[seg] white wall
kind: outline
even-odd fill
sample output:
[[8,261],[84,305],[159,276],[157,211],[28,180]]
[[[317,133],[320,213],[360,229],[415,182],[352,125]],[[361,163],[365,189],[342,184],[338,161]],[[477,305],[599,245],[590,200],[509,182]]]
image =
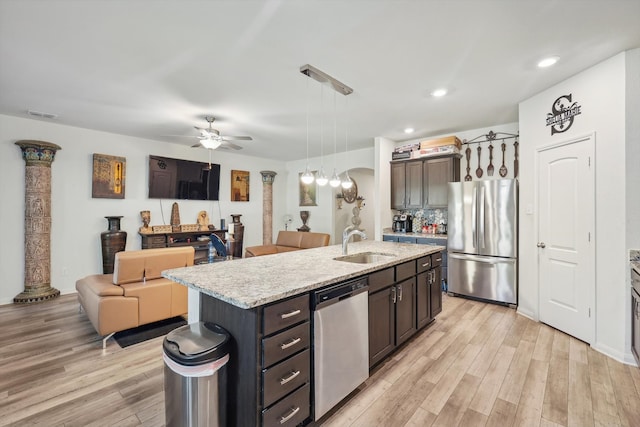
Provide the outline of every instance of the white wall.
[[[519,108],[520,138],[522,158],[520,180],[520,207],[532,205],[534,214],[526,214],[524,209],[520,209],[520,273],[519,312],[538,320],[539,312],[537,242],[537,215],[535,154],[538,147],[595,133],[596,221],[595,240],[596,250],[595,341],[593,347],[619,360],[632,361],[629,349],[630,321],[630,299],[628,281],[629,269],[626,234],[631,231],[636,236],[633,240],[637,246],[638,211],[629,212],[626,197],[630,190],[636,192],[629,206],[638,207],[638,188],[626,189],[628,183],[626,165],[636,168],[640,161],[637,148],[637,124],[634,140],[625,136],[625,123],[638,117],[638,106],[626,104],[628,109],[625,114],[625,73],[637,81],[639,68],[637,58],[634,65],[625,62],[626,54],[621,53],[521,103]],[[582,107],[582,114],[576,117],[572,127],[566,132],[552,136],[544,121],[556,97],[570,93]],[[634,215],[635,219],[630,222],[626,215]]]
[[[358,197],[364,198],[359,214],[361,221],[359,228],[365,232],[368,238],[373,240],[375,235],[374,214],[372,201],[375,191],[374,173],[373,169],[367,169],[357,168],[359,169],[350,170],[349,174],[353,181],[357,183],[358,191]],[[357,205],[356,203],[348,203],[343,200],[341,209],[337,209],[337,202],[334,196],[334,212],[335,216],[334,221],[333,241],[337,243],[341,242],[343,230],[348,226],[352,226],[353,210]],[[354,235],[354,239],[359,238]]]
[[[308,224],[312,232],[318,232],[327,233],[333,236],[335,215],[334,206],[334,199],[339,190],[328,186],[318,187],[317,196],[317,206],[299,206],[299,173],[304,172],[306,165],[306,159],[288,162],[286,166],[288,173],[286,188],[287,192],[286,201],[287,211],[278,216],[274,215],[274,232],[284,229],[283,214],[289,214],[293,216],[293,221],[290,229],[295,229],[301,227],[300,211],[306,210],[310,212]],[[309,167],[311,171],[319,170],[322,162],[326,173],[329,177],[333,173],[334,165],[342,178],[345,169],[373,169],[374,148],[371,148],[351,151],[347,153],[338,153],[337,158],[332,155],[325,156],[322,160],[318,157],[309,159]],[[332,240],[331,244],[339,243]]]
[[[141,241],[137,232],[141,225],[140,210],[151,210],[151,225],[163,224],[169,222],[173,200],[148,199],[148,154],[208,162],[208,151],[181,145],[154,141],[66,126],[48,122],[0,115],[0,163],[5,181],[0,187],[0,222],[3,232],[0,241],[0,271],[3,275],[0,290],[0,304],[12,303],[14,297],[24,289],[24,164],[19,147],[14,144],[17,140],[28,139],[44,140],[62,146],[52,165],[51,285],[64,293],[75,292],[75,281],[83,276],[102,272],[100,233],[107,229],[106,215],[123,215],[121,226],[128,234],[126,250],[140,249]],[[287,209],[287,168],[284,162],[251,157],[223,151],[214,151],[212,161],[221,165],[220,202],[202,201],[178,201],[182,223],[195,223],[198,211],[205,210],[209,212],[211,223],[219,227],[221,215],[229,224],[232,214],[242,214],[241,220],[245,226],[244,246],[262,244],[262,182],[259,170],[275,170],[278,174],[273,185],[274,219],[282,218]],[[92,153],[122,156],[126,158],[125,199],[93,199],[91,195]],[[250,174],[250,202],[230,202],[230,169],[248,170]],[[278,225],[274,220],[274,232]]]

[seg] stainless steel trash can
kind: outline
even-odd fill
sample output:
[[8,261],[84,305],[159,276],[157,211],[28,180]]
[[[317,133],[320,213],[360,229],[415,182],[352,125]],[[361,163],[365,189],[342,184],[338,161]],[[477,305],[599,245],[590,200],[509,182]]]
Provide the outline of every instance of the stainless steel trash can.
[[163,341],[165,404],[166,427],[217,427],[226,425],[226,364],[229,359],[230,334],[218,324],[199,322],[180,327],[170,332]]

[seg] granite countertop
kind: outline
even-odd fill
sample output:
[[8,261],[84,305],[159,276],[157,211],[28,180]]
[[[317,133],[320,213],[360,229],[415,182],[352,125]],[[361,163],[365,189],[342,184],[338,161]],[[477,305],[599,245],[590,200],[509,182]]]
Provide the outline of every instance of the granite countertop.
[[367,264],[361,264],[337,261],[332,258],[342,256],[342,245],[336,245],[257,257],[253,257],[167,270],[162,272],[162,276],[238,307],[248,309],[280,300],[287,297],[303,293],[430,254],[445,250],[445,246],[418,245],[407,243],[365,241],[349,243],[349,255],[369,251],[396,255],[390,260]]
[[448,236],[445,234],[431,234],[419,232],[395,232],[390,229],[383,229],[383,235],[397,236],[401,236],[429,238],[441,239],[446,240]]
[[640,274],[640,250],[635,249],[637,250],[630,250],[630,263],[632,268],[639,274]]

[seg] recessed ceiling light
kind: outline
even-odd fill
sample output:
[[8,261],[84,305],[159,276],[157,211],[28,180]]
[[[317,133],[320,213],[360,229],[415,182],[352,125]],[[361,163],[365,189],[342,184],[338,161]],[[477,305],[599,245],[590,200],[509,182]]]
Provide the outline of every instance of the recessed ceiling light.
[[409,127],[404,129],[404,133],[405,133],[409,134],[414,132],[414,128],[411,128]]
[[443,88],[439,88],[441,89],[437,89],[430,93],[434,97],[441,97],[447,94],[447,90]]
[[540,68],[545,68],[553,65],[559,60],[559,56],[553,56],[542,59],[538,62],[537,66]]

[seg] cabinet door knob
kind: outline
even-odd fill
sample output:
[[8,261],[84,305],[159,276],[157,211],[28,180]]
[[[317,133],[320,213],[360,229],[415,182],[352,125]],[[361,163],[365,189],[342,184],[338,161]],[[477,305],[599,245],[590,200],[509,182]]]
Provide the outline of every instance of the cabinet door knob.
[[539,242],[538,244],[537,242],[537,247],[541,248],[545,248],[546,246],[544,242]]

